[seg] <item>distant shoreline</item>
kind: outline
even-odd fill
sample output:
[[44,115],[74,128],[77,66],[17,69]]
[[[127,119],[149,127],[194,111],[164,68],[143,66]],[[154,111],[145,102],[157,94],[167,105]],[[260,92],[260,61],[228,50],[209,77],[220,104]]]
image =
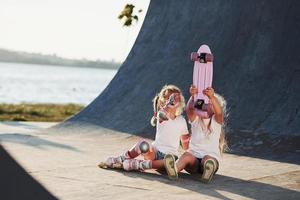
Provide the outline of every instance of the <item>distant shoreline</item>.
[[7,61],[1,61],[0,59],[0,63],[17,64],[23,65],[21,64],[28,65],[41,65],[49,67],[66,67],[85,68],[98,69],[105,70],[117,70],[120,68],[113,68],[93,66],[79,66],[69,65],[53,64],[48,64],[32,63],[17,62],[11,61],[13,62]]
[[42,65],[55,66],[76,67],[98,68],[99,69],[111,69],[118,70],[122,63],[118,62],[110,61],[94,60],[96,61],[84,59],[73,59],[63,58],[56,55],[55,54],[51,55],[46,55],[38,53],[30,53],[18,51],[13,51],[5,49],[0,49],[0,62],[7,63],[14,63],[31,64]]

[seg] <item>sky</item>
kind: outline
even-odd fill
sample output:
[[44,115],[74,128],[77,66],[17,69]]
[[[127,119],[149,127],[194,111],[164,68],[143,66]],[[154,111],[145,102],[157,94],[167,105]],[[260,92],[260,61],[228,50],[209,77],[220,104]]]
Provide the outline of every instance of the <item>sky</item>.
[[[50,54],[55,54],[62,57],[79,59],[84,58],[95,60],[98,59],[110,61],[112,60],[120,62],[125,60],[138,34],[147,11],[150,0],[51,0],[0,0],[0,48],[37,53]],[[122,21],[117,18],[119,14],[127,3],[131,3],[135,5],[135,12],[141,8],[143,13],[138,13],[140,20],[131,27],[123,27]]]

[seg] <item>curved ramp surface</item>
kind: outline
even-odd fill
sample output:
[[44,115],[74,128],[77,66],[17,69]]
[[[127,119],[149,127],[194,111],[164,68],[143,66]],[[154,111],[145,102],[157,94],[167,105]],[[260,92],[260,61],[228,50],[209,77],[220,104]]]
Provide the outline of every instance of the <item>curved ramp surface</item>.
[[187,1],[173,0],[152,0],[142,28],[131,52],[110,84],[95,100],[80,113],[63,123],[59,127],[68,128],[79,126],[94,125],[114,130],[147,136],[154,131],[149,122],[152,115],[152,98],[164,84],[174,84],[180,87],[184,92],[185,97],[188,98],[188,90],[192,80],[192,71],[193,63],[189,60],[190,52],[197,50],[201,44],[208,44],[215,56],[213,85],[216,91],[221,94],[227,99],[230,115],[228,119],[228,125],[232,131],[236,130],[248,132],[270,133],[284,135],[300,135],[300,22],[300,1],[296,0],[287,1],[283,0],[272,1],[268,0],[238,1],[206,0],[191,0]]

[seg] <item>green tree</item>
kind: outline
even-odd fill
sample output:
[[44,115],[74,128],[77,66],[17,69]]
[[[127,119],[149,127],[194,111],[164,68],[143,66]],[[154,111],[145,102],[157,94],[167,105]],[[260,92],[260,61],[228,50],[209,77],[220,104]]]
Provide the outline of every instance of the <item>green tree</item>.
[[[124,23],[123,24],[123,25],[128,27],[131,26],[133,21],[138,21],[138,16],[135,14],[133,14],[135,6],[131,4],[126,4],[124,8],[121,12],[118,17],[120,20],[125,19]],[[141,13],[142,12],[141,8],[139,11],[138,9],[138,13]]]

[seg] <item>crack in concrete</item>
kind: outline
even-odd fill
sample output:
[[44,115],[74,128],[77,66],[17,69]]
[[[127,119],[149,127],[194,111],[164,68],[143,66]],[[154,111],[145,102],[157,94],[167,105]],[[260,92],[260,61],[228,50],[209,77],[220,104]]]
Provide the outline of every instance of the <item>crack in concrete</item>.
[[74,181],[78,181],[83,182],[81,181],[88,182],[95,182],[93,181],[89,181],[80,179],[72,178],[65,177],[61,176],[49,176],[52,177],[62,179],[70,180]]
[[141,187],[129,186],[117,184],[106,184],[109,185],[117,187],[120,187],[132,189],[136,189],[146,191],[152,191],[150,189],[142,188]]

